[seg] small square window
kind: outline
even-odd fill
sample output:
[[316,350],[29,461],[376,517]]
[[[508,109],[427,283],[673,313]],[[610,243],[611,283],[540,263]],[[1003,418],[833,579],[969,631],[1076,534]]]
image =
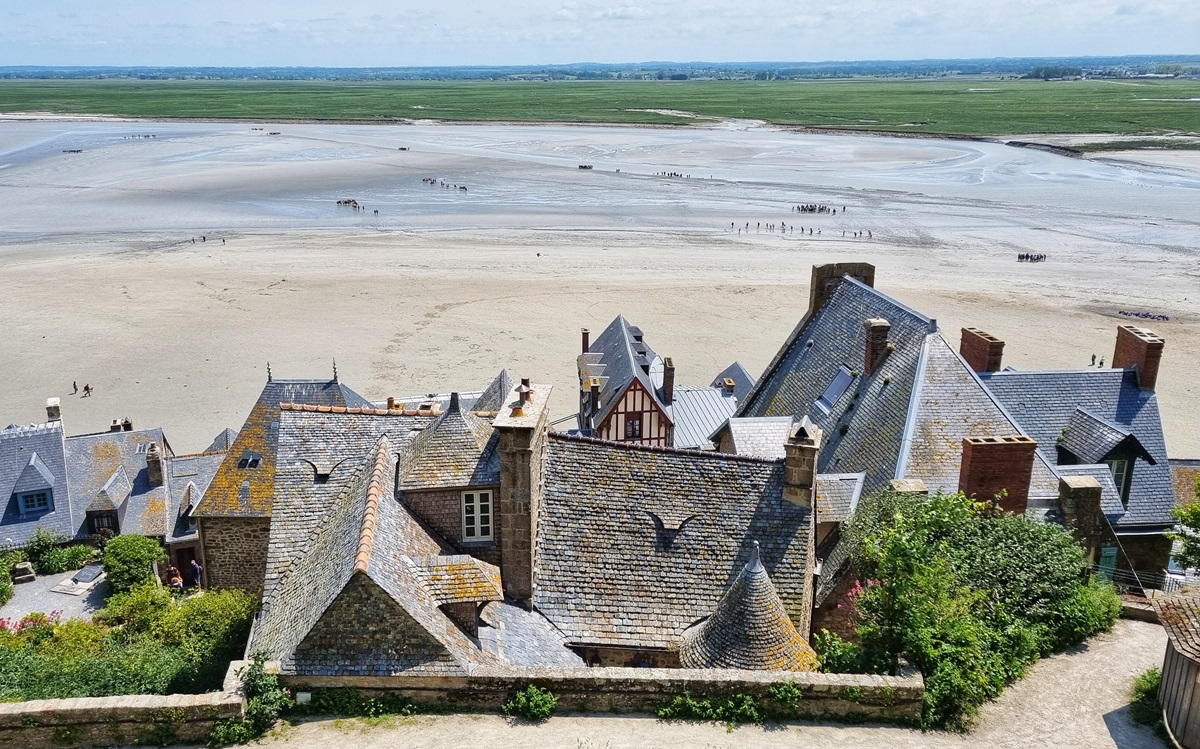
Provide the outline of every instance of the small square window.
[[47,512],[53,509],[51,498],[51,494],[49,490],[29,492],[20,495],[20,504],[22,509],[22,513],[34,513]]
[[463,542],[472,542],[489,541],[493,539],[492,501],[492,493],[488,491],[474,491],[462,493],[462,512]]
[[638,416],[626,416],[625,421],[625,439],[639,439],[642,435],[642,420],[640,415]]

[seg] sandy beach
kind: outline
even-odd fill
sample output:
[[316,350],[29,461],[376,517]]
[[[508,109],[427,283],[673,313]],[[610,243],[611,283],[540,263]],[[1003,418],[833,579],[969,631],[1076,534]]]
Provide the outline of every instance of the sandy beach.
[[[267,361],[277,377],[327,377],[336,358],[341,379],[369,398],[483,387],[500,368],[556,384],[555,416],[572,413],[580,326],[599,330],[620,312],[644,328],[650,344],[677,363],[679,383],[704,384],[734,358],[759,374],[805,310],[811,264],[861,259],[878,265],[876,286],[934,317],[955,342],[959,326],[978,326],[1006,340],[1005,362],[1017,368],[1087,366],[1093,353],[1110,360],[1121,310],[1170,316],[1142,323],[1168,339],[1158,387],[1171,456],[1200,457],[1200,376],[1200,164],[1192,153],[1162,151],[1136,162],[1117,157],[1079,159],[996,143],[788,133],[742,121],[685,129],[561,126],[263,124],[44,121],[0,120],[0,379],[0,421],[26,423],[44,418],[43,399],[61,395],[68,433],[103,430],[114,417],[165,428],[176,453],[202,449],[223,427],[239,427],[266,377]],[[800,214],[788,209],[799,202],[831,205],[839,214]],[[72,396],[72,382],[97,388],[91,398]],[[1024,252],[1048,254],[1046,263],[1017,263]],[[340,198],[356,198],[366,211],[335,205]]]

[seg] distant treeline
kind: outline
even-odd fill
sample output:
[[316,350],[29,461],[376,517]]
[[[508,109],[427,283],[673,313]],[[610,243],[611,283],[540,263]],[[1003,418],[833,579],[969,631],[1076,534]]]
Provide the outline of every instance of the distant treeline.
[[1118,77],[1149,74],[1200,75],[1200,55],[1147,55],[1133,56],[1060,58],[1011,58],[800,62],[687,63],[659,62],[616,64],[596,63],[532,66],[458,66],[329,68],[317,67],[120,67],[16,66],[0,67],[0,79],[100,79],[109,78],[155,80],[199,79],[204,80],[678,80],[763,80],[862,77],[940,77],[956,75],[981,75],[1043,78],[1058,78],[1084,74]]

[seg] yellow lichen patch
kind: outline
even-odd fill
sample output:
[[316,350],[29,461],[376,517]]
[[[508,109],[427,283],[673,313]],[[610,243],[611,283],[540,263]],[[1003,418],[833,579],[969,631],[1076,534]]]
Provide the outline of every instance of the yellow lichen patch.
[[[201,516],[242,516],[257,517],[270,516],[274,491],[275,461],[275,450],[269,439],[271,423],[278,418],[279,408],[260,401],[254,407],[209,486],[196,513]],[[239,468],[242,455],[248,452],[262,456],[257,468]],[[244,502],[241,497],[242,485],[248,482],[249,492]]]
[[166,503],[164,498],[160,496],[152,496],[148,501],[142,522],[143,534],[148,535],[165,535],[167,530],[166,523]]

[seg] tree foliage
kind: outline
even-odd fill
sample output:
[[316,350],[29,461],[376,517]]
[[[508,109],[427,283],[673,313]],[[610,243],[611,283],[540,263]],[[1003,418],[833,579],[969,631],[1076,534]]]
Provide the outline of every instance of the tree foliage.
[[1110,585],[1086,581],[1083,551],[1063,528],[1016,515],[993,516],[986,507],[959,494],[917,498],[886,492],[863,503],[844,532],[853,545],[852,565],[862,579],[870,580],[853,599],[861,649],[859,666],[873,671],[894,671],[901,657],[913,662],[924,673],[926,690],[923,720],[929,726],[966,727],[982,702],[995,697],[1037,659],[1113,625],[1121,605]]
[[107,577],[110,593],[117,594],[128,592],[140,583],[153,579],[153,563],[166,561],[165,553],[158,541],[135,534],[121,534],[106,544],[104,551],[104,567]]
[[1172,508],[1172,513],[1177,524],[1176,531],[1168,534],[1172,540],[1180,543],[1182,548],[1174,554],[1175,560],[1182,566],[1186,568],[1200,567],[1200,476],[1196,478],[1195,491],[1196,499],[1184,505]]

